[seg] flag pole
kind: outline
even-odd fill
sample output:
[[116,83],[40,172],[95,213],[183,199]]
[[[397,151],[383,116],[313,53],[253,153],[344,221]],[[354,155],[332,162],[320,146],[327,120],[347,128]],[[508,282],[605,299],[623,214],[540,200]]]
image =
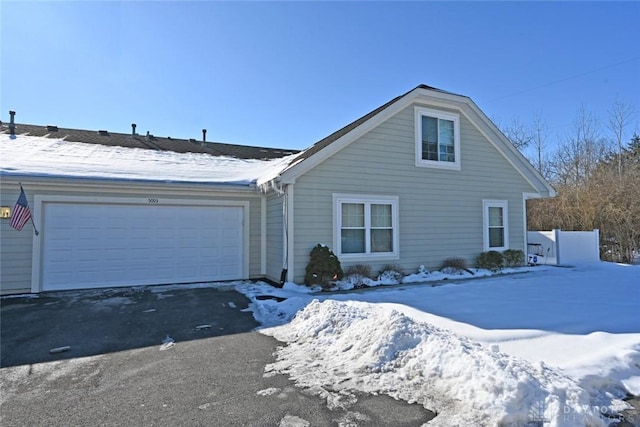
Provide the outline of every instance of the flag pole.
[[31,216],[31,222],[34,230],[35,236],[38,236],[39,235],[39,231],[37,229],[33,220],[33,216]]
[[[37,229],[33,220],[33,216],[31,213],[29,216],[32,224],[35,235],[36,236],[40,235],[39,234],[39,232]],[[20,188],[22,193],[24,193],[24,191],[21,182],[19,182]]]

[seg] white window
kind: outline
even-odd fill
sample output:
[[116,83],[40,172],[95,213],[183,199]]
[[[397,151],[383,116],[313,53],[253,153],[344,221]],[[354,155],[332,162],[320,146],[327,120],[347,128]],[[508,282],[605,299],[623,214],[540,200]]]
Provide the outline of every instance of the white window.
[[339,258],[348,260],[377,258],[384,259],[396,259],[398,255],[398,197],[382,196],[336,195],[334,197],[334,247]]
[[460,170],[460,146],[459,115],[457,114],[416,107],[415,110],[415,120],[416,128],[415,132],[416,154],[416,166],[443,168]]
[[504,200],[483,200],[483,207],[484,241],[484,251],[492,250],[501,251],[508,249],[509,244],[508,225],[508,202]]

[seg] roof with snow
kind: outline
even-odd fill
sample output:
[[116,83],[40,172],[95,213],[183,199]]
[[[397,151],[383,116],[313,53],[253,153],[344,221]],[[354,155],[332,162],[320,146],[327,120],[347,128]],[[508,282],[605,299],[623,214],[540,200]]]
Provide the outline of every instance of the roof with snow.
[[[0,152],[4,156],[12,156],[10,162],[16,162],[15,158],[22,158],[23,164],[5,167],[6,160],[0,169],[0,174],[52,175],[88,177],[204,182],[229,184],[238,183],[264,184],[295,165],[306,160],[371,119],[418,88],[462,97],[458,94],[421,84],[359,118],[302,151],[239,145],[162,137],[147,135],[113,133],[105,130],[93,131],[23,124],[15,124],[15,137],[10,144],[3,143]],[[1,124],[0,139],[9,139],[9,130],[5,122]],[[110,161],[100,162],[100,156],[110,157]],[[14,151],[17,146],[21,147],[18,153]],[[31,153],[21,157],[19,153]]]
[[288,164],[292,156],[268,159],[249,159],[195,152],[162,151],[146,148],[135,148],[93,143],[78,142],[43,136],[21,135],[12,136],[6,133],[0,133],[0,177],[42,177],[171,182],[250,186],[265,174],[274,174],[273,170],[278,171]]

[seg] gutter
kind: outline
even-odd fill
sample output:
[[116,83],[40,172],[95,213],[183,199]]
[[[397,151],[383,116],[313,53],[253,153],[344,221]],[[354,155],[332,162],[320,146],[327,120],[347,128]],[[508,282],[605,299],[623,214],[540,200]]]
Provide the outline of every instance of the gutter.
[[[0,177],[5,182],[10,179],[33,181],[39,185],[58,185],[70,181],[75,184],[88,186],[100,184],[111,183],[119,185],[128,184],[163,185],[190,187],[198,187],[214,189],[221,191],[238,192],[256,192],[258,188],[255,181],[249,182],[219,182],[185,181],[160,180],[137,178],[98,177],[73,176],[49,174],[15,173],[8,173],[5,171],[0,171]],[[42,182],[46,180],[50,182]]]

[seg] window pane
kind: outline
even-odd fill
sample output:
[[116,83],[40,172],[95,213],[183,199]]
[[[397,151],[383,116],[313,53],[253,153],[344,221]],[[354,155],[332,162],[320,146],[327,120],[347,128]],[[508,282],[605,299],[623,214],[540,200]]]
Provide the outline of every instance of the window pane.
[[504,247],[504,229],[501,227],[497,227],[495,228],[489,228],[489,247]]
[[439,143],[446,145],[452,145],[453,147],[454,141],[454,121],[440,119],[438,125],[439,123]]
[[439,133],[440,161],[455,162],[454,139],[454,122],[449,120],[445,120],[439,119]]
[[432,160],[437,161],[438,159],[438,144],[434,142],[433,143],[429,143],[423,142],[423,146],[422,155],[423,160]]
[[425,160],[438,160],[438,154],[437,150],[438,144],[438,120],[437,118],[422,116],[422,158]]
[[372,229],[371,232],[371,252],[393,252],[393,239],[392,237],[394,232],[390,229]]
[[438,142],[438,130],[437,132],[438,119],[432,117],[422,116],[422,139],[425,143],[426,141],[431,142]]
[[492,227],[494,226],[501,227],[503,226],[503,208],[499,207],[489,207],[489,226]]
[[365,253],[365,229],[343,229],[341,237],[341,250],[343,254],[348,253]]
[[391,205],[385,204],[371,204],[371,227],[392,227],[392,214]]
[[455,155],[454,146],[442,145],[440,145],[440,160],[442,161],[451,162],[455,162]]
[[342,203],[342,227],[364,227],[364,204],[346,203]]

